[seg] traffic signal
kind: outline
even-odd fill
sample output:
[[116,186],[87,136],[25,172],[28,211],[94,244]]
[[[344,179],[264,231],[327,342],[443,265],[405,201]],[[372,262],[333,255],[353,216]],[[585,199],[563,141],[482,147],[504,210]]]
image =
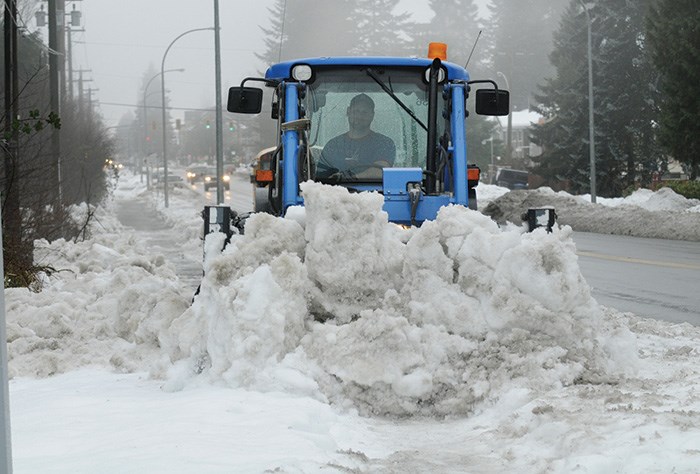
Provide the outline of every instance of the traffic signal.
[[211,127],[210,121],[208,120],[207,119],[205,126],[206,129],[210,129]]
[[235,129],[233,121],[229,121],[229,129],[230,131],[234,131]]

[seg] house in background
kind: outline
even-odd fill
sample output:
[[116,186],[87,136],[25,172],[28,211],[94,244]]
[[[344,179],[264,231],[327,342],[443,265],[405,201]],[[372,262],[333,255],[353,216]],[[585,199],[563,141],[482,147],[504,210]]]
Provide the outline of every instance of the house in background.
[[531,125],[540,123],[543,119],[539,114],[533,111],[526,110],[512,111],[510,116],[502,116],[498,117],[500,128],[499,137],[503,143],[507,143],[509,120],[510,118],[511,138],[511,148],[512,152],[511,163],[505,163],[514,168],[525,169],[532,165],[530,158],[538,156],[542,153],[542,148],[535,144],[530,142],[530,135],[529,130]]

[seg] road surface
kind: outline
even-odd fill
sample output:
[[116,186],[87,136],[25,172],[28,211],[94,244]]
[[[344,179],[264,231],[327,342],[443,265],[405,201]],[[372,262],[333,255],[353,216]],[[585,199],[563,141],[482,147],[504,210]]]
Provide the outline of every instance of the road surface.
[[700,326],[700,242],[692,242],[575,232],[574,236],[582,274],[593,288],[593,296],[602,304],[623,311],[630,311],[642,316],[676,322],[687,322]]

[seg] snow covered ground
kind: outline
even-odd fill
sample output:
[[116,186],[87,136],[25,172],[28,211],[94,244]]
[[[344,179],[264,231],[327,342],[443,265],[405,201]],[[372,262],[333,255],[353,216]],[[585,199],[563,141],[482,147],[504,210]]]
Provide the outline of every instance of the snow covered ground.
[[[483,214],[459,208],[445,209],[436,221],[406,232],[386,222],[378,196],[354,194],[306,183],[307,210],[284,220],[261,215],[250,219],[245,236],[235,236],[221,256],[212,250],[219,244],[215,236],[207,239],[208,257],[201,293],[191,305],[192,289],[178,278],[176,267],[162,254],[152,254],[141,235],[120,225],[114,211],[121,201],[137,199],[156,207],[173,226],[172,243],[189,260],[201,259],[201,198],[187,189],[172,190],[169,209],[161,209],[137,178],[122,175],[112,201],[100,209],[92,238],[84,242],[38,242],[36,258],[60,270],[45,278],[41,292],[6,289],[14,473],[105,473],[146,472],[189,473],[425,472],[692,473],[700,466],[700,327],[677,325],[621,313],[597,304],[579,270],[570,228],[526,233],[516,225],[499,226]],[[623,202],[605,200],[593,207],[577,196],[555,195],[574,209],[579,206],[604,220],[622,206],[648,220],[682,215],[684,237],[698,235],[699,205],[663,191],[637,194]],[[514,221],[525,196],[480,184],[480,207],[497,206],[500,219]],[[637,219],[636,231],[657,225]],[[523,194],[551,194],[548,190]]]

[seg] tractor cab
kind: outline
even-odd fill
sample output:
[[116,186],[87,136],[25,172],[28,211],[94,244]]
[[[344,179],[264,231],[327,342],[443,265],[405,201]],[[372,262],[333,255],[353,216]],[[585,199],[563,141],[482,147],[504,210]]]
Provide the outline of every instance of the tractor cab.
[[492,115],[508,114],[508,92],[498,89],[494,81],[471,81],[466,69],[438,58],[357,57],[337,58],[324,57],[303,59],[275,64],[269,68],[264,78],[248,78],[229,91],[228,111],[239,113],[260,113],[263,90],[244,86],[247,81],[260,81],[273,88],[272,116],[278,123],[278,145],[272,157],[272,181],[269,185],[269,204],[274,213],[282,215],[290,205],[304,205],[298,183],[308,180],[347,187],[351,192],[375,191],[384,194],[386,210],[391,221],[410,225],[434,218],[439,208],[448,204],[468,205],[471,197],[475,201],[475,186],[478,182],[478,168],[467,166],[466,126],[465,104],[473,82],[489,82],[493,88],[477,90],[477,113]]

